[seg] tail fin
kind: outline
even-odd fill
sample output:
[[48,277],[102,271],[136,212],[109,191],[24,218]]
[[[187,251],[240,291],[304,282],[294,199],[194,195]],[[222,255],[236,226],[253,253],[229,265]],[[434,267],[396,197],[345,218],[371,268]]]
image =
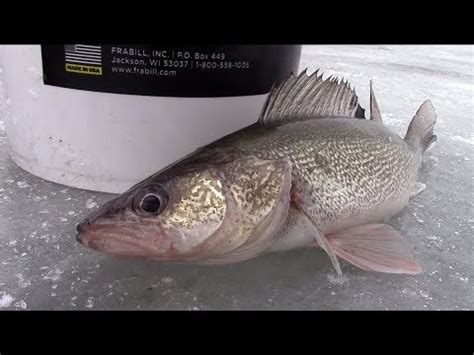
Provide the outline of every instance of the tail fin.
[[437,115],[431,101],[427,100],[420,107],[413,118],[409,126],[407,133],[404,140],[411,146],[414,151],[419,151],[423,154],[427,150],[436,142],[436,137],[433,133],[433,129],[436,121]]

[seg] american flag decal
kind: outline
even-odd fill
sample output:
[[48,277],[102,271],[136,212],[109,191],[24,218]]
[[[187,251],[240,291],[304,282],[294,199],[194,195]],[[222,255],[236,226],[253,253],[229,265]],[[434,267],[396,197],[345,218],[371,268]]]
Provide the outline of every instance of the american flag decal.
[[95,65],[99,66],[102,64],[102,60],[101,45],[90,45],[74,44],[72,45],[65,45],[65,59],[66,63],[76,64],[74,63],[89,65]]

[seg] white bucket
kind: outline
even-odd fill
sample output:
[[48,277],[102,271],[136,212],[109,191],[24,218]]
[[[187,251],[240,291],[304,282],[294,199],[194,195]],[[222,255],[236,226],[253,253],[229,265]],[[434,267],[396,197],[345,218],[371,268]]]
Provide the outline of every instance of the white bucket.
[[40,45],[30,46],[4,46],[3,51],[3,78],[7,101],[6,129],[12,159],[22,168],[45,179],[69,186],[105,192],[121,193],[134,184],[199,147],[256,121],[264,103],[266,95],[208,98],[161,97],[120,94],[87,91],[44,85]]

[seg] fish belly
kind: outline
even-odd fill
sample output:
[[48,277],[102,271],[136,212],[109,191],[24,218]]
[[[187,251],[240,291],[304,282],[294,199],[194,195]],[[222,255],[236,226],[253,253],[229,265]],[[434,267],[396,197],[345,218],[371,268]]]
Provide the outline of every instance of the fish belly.
[[[301,212],[295,208],[291,206],[286,223],[280,233],[280,237],[276,241],[268,250],[268,252],[274,252],[285,251],[293,249],[309,247],[317,247],[318,245],[314,237],[314,228],[307,218]],[[406,207],[408,200],[408,194],[392,201],[388,201],[385,203],[372,209],[363,211],[355,215],[349,216],[344,216],[339,220],[335,221],[329,225],[321,226],[322,233],[326,235],[347,229],[351,227],[373,223],[386,222]]]

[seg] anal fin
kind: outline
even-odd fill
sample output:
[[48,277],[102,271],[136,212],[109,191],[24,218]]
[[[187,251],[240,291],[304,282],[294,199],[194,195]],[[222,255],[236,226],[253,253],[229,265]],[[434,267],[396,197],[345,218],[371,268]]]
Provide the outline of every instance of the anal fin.
[[327,238],[331,247],[339,257],[364,270],[389,273],[404,274],[418,274],[422,272],[420,265],[413,259],[409,246],[398,232],[388,225],[382,224],[370,224],[366,225],[354,227],[336,233],[328,234]]

